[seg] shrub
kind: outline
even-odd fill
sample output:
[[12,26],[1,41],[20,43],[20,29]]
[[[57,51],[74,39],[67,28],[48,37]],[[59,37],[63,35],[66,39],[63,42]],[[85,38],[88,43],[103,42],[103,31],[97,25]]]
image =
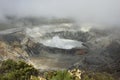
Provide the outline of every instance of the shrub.
[[38,75],[38,70],[36,70],[33,66],[29,65],[22,61],[15,62],[15,61],[9,59],[7,60],[2,62],[0,68],[0,80],[29,80],[31,76],[31,75],[36,76]]
[[68,72],[69,71],[63,70],[65,71],[60,71],[52,72],[48,72],[44,75],[47,75],[45,76],[47,80],[73,80],[72,77]]

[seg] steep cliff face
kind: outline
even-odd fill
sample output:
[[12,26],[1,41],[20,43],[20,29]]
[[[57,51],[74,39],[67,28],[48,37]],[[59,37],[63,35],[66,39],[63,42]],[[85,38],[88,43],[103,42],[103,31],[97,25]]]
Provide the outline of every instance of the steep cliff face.
[[26,45],[23,43],[26,43],[26,41],[24,41],[25,36],[23,32],[21,31],[20,33],[19,31],[14,33],[4,34],[0,35],[0,60],[2,61],[8,59],[12,59],[16,61],[18,60],[22,60],[28,63],[29,64],[35,65],[30,61],[30,60],[29,56],[30,58],[30,54],[24,49],[26,49]]
[[20,44],[18,44],[20,43],[16,41],[10,42],[10,44],[5,41],[1,40],[0,43],[0,58],[1,60],[10,59],[8,58],[16,60],[19,59],[23,59],[23,60],[28,57],[28,55],[26,51],[22,49]]

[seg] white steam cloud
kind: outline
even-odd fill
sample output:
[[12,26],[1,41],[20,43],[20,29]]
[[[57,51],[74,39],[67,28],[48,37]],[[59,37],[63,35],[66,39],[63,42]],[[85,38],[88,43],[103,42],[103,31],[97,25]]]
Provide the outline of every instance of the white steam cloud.
[[120,0],[0,0],[0,19],[3,19],[5,15],[12,15],[20,17],[31,16],[37,16],[54,17],[70,17],[75,19],[79,21],[79,23],[91,23],[107,25],[115,26],[119,26],[120,24]]

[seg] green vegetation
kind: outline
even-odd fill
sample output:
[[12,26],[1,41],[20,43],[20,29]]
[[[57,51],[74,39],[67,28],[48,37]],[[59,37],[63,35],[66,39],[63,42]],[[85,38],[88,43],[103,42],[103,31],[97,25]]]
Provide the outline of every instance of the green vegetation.
[[48,72],[45,73],[45,78],[48,80],[73,80],[72,77],[68,72],[69,71],[63,70],[65,71],[60,71]]
[[116,80],[112,77],[113,76],[107,73],[104,73],[100,72],[102,73],[98,72],[86,72],[82,73],[81,77],[80,75],[81,79],[78,78],[74,75],[70,75],[68,71],[64,70],[66,71],[54,71],[46,72],[45,75],[46,80]]
[[38,72],[33,66],[29,65],[22,61],[15,62],[15,61],[9,59],[7,60],[2,62],[0,68],[0,80],[29,80],[32,75],[35,76],[39,75],[38,74]]

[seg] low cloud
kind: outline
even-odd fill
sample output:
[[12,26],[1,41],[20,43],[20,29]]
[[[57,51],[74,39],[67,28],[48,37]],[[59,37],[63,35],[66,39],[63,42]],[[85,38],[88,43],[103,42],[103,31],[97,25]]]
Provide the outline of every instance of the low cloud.
[[120,4],[119,6],[120,0],[0,0],[0,20],[3,20],[5,15],[11,15],[19,17],[34,16],[52,17],[57,17],[59,18],[68,17],[72,18],[76,20],[80,23],[100,24],[104,25],[119,26],[120,26]]

